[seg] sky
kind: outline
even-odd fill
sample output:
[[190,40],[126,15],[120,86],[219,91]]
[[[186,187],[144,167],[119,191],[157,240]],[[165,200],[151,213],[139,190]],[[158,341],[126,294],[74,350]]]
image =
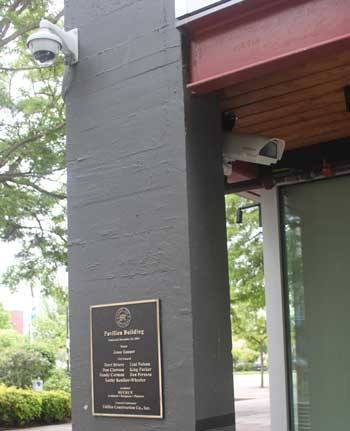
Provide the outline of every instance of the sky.
[[[39,314],[43,306],[43,299],[38,290],[34,291],[34,297],[32,297],[30,287],[24,283],[19,286],[18,292],[12,293],[4,286],[0,285],[0,303],[2,303],[5,309],[9,311],[14,310],[19,310],[24,312],[24,329],[25,333],[29,333],[31,321],[34,316]],[[7,269],[10,266],[15,263],[15,255],[20,249],[20,244],[14,242],[10,243],[0,242],[0,278]],[[58,273],[58,278],[61,283],[67,285],[67,274],[64,268]]]
[[[9,266],[15,262],[14,255],[18,251],[19,247],[16,243],[6,243],[0,241],[0,276],[4,273]],[[22,290],[21,295],[11,295],[9,291],[5,287],[1,286],[0,289],[1,297],[1,301],[5,308],[9,308],[13,309],[17,307],[17,305],[21,307],[16,309],[24,309],[27,305],[27,295],[24,295]]]
[[[30,289],[22,285],[20,291],[12,295],[10,291],[3,286],[0,286],[0,301],[6,310],[19,310],[24,312],[24,329],[27,334],[29,330],[32,312],[40,308],[40,298],[31,298]],[[0,242],[0,277],[11,264],[15,263],[14,255],[20,249],[17,243],[8,243]]]

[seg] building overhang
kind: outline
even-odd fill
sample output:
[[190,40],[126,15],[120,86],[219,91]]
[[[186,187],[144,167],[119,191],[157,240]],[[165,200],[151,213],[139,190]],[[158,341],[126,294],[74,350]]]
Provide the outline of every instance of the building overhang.
[[189,57],[190,69],[188,87],[192,93],[206,93],[214,91],[273,72],[287,70],[301,62],[339,51],[350,46],[350,0],[248,0],[228,2],[212,2],[204,0],[204,3],[213,3],[210,8],[200,9],[198,13],[185,15],[177,22],[189,38],[190,59]]
[[247,0],[175,0],[175,14],[177,22],[177,26],[180,27],[186,25],[190,22],[197,20],[207,15],[212,14],[218,11],[231,6],[242,2]]

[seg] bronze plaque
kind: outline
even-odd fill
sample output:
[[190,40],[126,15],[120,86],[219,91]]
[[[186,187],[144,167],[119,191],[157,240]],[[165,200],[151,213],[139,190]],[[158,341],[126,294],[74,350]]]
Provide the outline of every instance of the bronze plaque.
[[91,344],[92,405],[93,415],[158,419],[163,419],[162,380],[160,326],[160,307],[159,300],[140,301],[90,306]]

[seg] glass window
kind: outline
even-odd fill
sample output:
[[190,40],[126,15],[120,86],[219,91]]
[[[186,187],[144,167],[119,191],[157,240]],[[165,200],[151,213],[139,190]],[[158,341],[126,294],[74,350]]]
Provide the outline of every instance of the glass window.
[[339,178],[281,188],[281,220],[282,224],[287,314],[287,329],[289,344],[289,371],[292,431],[344,431],[350,429],[350,374],[349,367],[350,345],[349,341],[350,323],[350,177]]

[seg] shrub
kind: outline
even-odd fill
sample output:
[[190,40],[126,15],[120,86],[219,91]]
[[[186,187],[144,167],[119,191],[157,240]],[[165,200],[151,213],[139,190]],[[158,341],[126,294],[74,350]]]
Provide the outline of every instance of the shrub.
[[70,377],[68,373],[65,369],[55,368],[51,374],[49,378],[49,379],[44,382],[44,389],[49,391],[56,390],[64,391],[65,392],[70,393],[71,388],[70,383]]
[[43,423],[47,424],[51,423],[67,421],[71,417],[70,398],[68,393],[57,391],[49,391],[37,392],[30,390],[19,389],[12,387],[6,387],[2,386],[0,389],[0,427],[5,426],[22,426]]
[[30,424],[40,420],[41,414],[41,399],[34,391],[12,388],[7,388],[1,387],[0,392],[0,425],[5,426],[18,426]]
[[61,391],[47,391],[39,393],[41,398],[41,421],[48,424],[58,422],[63,422],[70,418],[71,414],[71,408],[70,395],[65,392]]

